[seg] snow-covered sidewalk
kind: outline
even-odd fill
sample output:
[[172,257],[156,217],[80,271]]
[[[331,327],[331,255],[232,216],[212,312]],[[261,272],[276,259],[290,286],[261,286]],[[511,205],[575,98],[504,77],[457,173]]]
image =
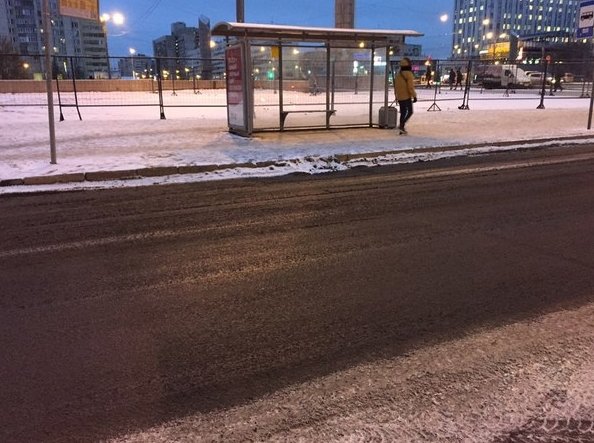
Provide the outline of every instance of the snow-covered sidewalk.
[[[408,161],[462,154],[454,147],[480,144],[480,152],[487,150],[512,149],[530,140],[588,136],[593,133],[587,130],[589,99],[548,99],[544,110],[537,110],[538,98],[534,92],[504,98],[500,93],[491,100],[471,101],[469,110],[458,110],[462,98],[451,93],[451,101],[439,101],[440,112],[427,112],[432,102],[428,91],[419,91],[428,95],[416,104],[415,113],[408,126],[409,136],[399,136],[396,131],[367,128],[265,133],[258,133],[249,140],[226,132],[226,108],[169,108],[166,121],[156,118],[154,109],[117,107],[113,108],[83,108],[83,121],[79,121],[74,108],[65,109],[66,121],[56,123],[58,165],[51,165],[46,108],[42,107],[0,107],[0,184],[0,193],[20,191],[38,186],[7,186],[25,178],[88,173],[103,171],[130,171],[163,168],[168,178],[150,178],[148,182],[201,180],[251,175],[282,174],[298,170],[312,172],[340,168],[340,164],[328,165],[329,161],[345,155],[382,155],[391,162]],[[172,168],[185,168],[184,177],[170,177]],[[517,142],[517,145],[503,147],[489,146],[501,142]],[[233,168],[237,165],[260,164],[261,168]],[[76,184],[80,187],[99,185],[95,182]],[[145,183],[135,179],[135,184]]]

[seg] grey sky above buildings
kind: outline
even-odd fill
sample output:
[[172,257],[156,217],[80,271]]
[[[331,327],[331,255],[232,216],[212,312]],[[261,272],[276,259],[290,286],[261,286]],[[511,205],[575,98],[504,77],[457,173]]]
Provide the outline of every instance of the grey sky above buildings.
[[[213,25],[220,21],[235,21],[235,0],[199,1],[177,0],[101,0],[101,13],[121,12],[127,18],[123,26],[108,25],[110,55],[127,55],[130,47],[141,53],[152,54],[152,41],[163,35],[170,34],[171,23],[181,21],[190,26],[197,26],[199,15],[206,15]],[[452,26],[453,0],[356,0],[355,27],[362,28],[397,29],[412,29],[426,34],[421,38],[408,39],[410,43],[423,45],[423,52],[434,57],[446,57],[450,55],[452,38]],[[245,21],[256,23],[330,27],[334,25],[334,0],[245,0]],[[444,23],[439,19],[444,12],[450,16],[450,20]]]

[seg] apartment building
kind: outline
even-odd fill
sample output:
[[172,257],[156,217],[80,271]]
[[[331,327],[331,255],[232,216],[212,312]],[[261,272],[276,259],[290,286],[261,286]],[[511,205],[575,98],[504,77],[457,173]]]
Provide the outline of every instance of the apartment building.
[[185,78],[190,71],[194,75],[200,75],[200,78],[207,79],[212,78],[212,66],[210,62],[211,57],[210,36],[210,21],[206,16],[200,16],[198,23],[198,27],[188,27],[184,22],[176,22],[171,25],[171,34],[160,37],[153,41],[153,48],[154,56],[159,59],[161,71],[165,70],[171,75],[175,75],[180,78]]
[[452,45],[452,57],[457,58],[496,56],[506,52],[506,48],[511,48],[511,57],[514,58],[518,41],[537,42],[548,45],[558,45],[575,41],[579,0],[455,0]]
[[[52,46],[51,50],[54,57],[54,71],[56,75],[62,75],[68,77],[75,75],[79,78],[84,78],[108,75],[107,48],[106,32],[102,24],[96,21],[63,16],[58,13],[58,0],[49,0],[52,23]],[[13,49],[30,63],[32,73],[43,72],[41,55],[44,51],[42,16],[42,0],[0,0],[0,36],[7,37],[12,43]]]

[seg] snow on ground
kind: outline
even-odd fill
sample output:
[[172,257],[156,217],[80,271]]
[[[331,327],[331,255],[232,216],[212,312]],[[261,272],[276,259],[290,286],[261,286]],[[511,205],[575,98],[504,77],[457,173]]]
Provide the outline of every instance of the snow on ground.
[[[545,109],[536,109],[541,99],[535,90],[520,91],[507,97],[500,91],[471,92],[469,110],[458,109],[462,102],[462,92],[445,90],[436,96],[440,112],[427,112],[434,99],[434,90],[419,89],[420,100],[415,106],[415,113],[407,126],[409,136],[399,136],[396,131],[365,128],[256,133],[252,138],[243,138],[227,132],[225,107],[166,107],[167,120],[159,120],[158,107],[86,107],[81,109],[83,120],[79,121],[75,108],[64,108],[65,121],[56,121],[58,165],[51,165],[46,107],[40,106],[1,106],[14,102],[14,95],[0,95],[0,180],[69,173],[137,169],[160,166],[221,165],[251,162],[284,161],[285,165],[258,169],[249,168],[229,169],[215,173],[136,180],[125,185],[202,180],[258,175],[283,174],[296,171],[317,172],[337,169],[348,165],[328,164],[328,158],[341,154],[391,153],[383,161],[396,162],[425,160],[439,156],[462,155],[468,151],[448,151],[417,156],[406,153],[395,155],[397,151],[434,147],[449,147],[481,143],[481,150],[490,150],[489,143],[589,135],[587,124],[590,100],[578,97],[576,91],[565,92],[554,97],[545,96]],[[336,96],[334,123],[359,121],[365,122],[369,111],[365,95],[354,95],[350,93]],[[278,108],[275,104],[277,96],[265,91],[256,91],[256,125],[277,121]],[[167,97],[170,103],[179,98],[181,104],[194,100],[205,100],[204,104],[224,104],[225,90],[196,95],[189,91],[181,91],[177,97]],[[56,188],[119,186],[120,182],[86,183],[46,186],[18,186],[0,187],[0,193]],[[288,126],[324,121],[324,113],[308,114],[290,114],[287,119]],[[304,103],[322,100],[302,93],[290,92],[285,95],[285,103]],[[93,104],[114,102],[111,93],[93,93]],[[130,93],[129,103],[140,101],[147,93]],[[31,97],[33,101],[40,101],[41,97]],[[123,93],[118,93],[117,99],[121,101]]]

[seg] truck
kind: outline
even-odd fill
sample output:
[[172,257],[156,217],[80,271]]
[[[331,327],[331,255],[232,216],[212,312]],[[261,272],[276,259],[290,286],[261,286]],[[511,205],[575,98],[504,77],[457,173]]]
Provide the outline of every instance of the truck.
[[476,68],[475,75],[475,81],[480,84],[486,89],[505,88],[527,88],[532,86],[531,79],[523,69],[511,64],[491,64],[489,65],[481,65]]

